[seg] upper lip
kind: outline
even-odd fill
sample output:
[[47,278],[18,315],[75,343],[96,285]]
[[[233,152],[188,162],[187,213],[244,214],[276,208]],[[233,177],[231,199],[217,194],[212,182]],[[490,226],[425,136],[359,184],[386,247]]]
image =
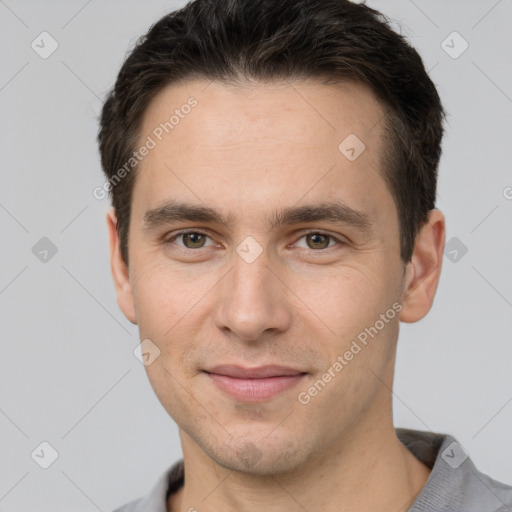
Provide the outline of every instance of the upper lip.
[[269,365],[257,367],[245,367],[234,365],[224,365],[219,365],[204,371],[208,373],[226,376],[234,378],[247,379],[264,378],[282,376],[291,376],[303,374],[305,372],[293,368],[276,365]]

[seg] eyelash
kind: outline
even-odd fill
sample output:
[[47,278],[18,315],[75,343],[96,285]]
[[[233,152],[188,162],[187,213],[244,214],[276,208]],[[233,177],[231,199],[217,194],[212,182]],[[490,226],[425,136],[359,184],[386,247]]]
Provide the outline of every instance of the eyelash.
[[[312,230],[307,232],[303,233],[297,241],[301,240],[309,235],[314,234],[320,235],[329,238],[329,241],[335,241],[338,243],[335,245],[346,245],[346,242],[337,238],[331,234],[316,230]],[[197,230],[191,229],[189,230],[184,230],[177,233],[172,236],[164,241],[164,244],[170,244],[172,243],[181,236],[191,233],[201,235],[206,237],[211,238],[207,233]],[[315,249],[307,248],[306,250],[313,252],[324,252],[333,246],[329,246],[323,249]],[[197,249],[193,249],[182,246],[178,246],[182,249],[188,251],[197,251],[200,249],[208,248],[206,247],[201,247]]]

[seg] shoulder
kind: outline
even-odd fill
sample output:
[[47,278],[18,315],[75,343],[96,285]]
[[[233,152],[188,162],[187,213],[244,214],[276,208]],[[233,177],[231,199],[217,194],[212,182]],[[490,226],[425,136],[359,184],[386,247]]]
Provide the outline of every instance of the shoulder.
[[427,482],[408,512],[422,512],[426,511],[447,512],[458,510],[466,512],[512,512],[512,486],[497,481],[477,469],[463,446],[453,437],[447,434],[443,434],[402,429],[397,429],[397,435],[402,443],[420,460],[432,470]]
[[445,435],[438,456],[436,463],[441,468],[441,472],[452,485],[463,496],[462,502],[468,501],[468,508],[473,502],[476,506],[475,510],[490,511],[494,512],[502,509],[502,506],[507,506],[507,510],[512,510],[508,508],[512,503],[512,486],[496,480],[478,469],[473,462],[468,452],[455,438],[449,435]]
[[183,485],[184,471],[183,460],[181,459],[165,470],[151,490],[145,496],[131,501],[113,511],[114,512],[167,512],[166,504],[168,495],[178,489]]

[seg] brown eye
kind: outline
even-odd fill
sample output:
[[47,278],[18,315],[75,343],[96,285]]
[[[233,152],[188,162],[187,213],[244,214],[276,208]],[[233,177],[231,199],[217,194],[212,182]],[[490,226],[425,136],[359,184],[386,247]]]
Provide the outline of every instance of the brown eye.
[[206,241],[207,236],[199,233],[189,232],[191,233],[185,233],[181,235],[183,242],[184,246],[190,249],[200,248],[204,246]]
[[314,249],[324,249],[329,246],[330,236],[318,233],[311,233],[306,236],[306,242],[309,248]]

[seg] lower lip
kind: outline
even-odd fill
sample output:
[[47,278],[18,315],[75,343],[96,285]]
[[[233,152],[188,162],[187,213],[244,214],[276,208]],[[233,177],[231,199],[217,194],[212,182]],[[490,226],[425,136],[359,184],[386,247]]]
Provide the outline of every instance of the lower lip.
[[280,376],[265,378],[258,378],[248,379],[234,378],[222,375],[207,373],[208,377],[213,381],[218,388],[235,398],[241,401],[255,402],[267,400],[295,386],[306,374],[301,374],[289,376]]

